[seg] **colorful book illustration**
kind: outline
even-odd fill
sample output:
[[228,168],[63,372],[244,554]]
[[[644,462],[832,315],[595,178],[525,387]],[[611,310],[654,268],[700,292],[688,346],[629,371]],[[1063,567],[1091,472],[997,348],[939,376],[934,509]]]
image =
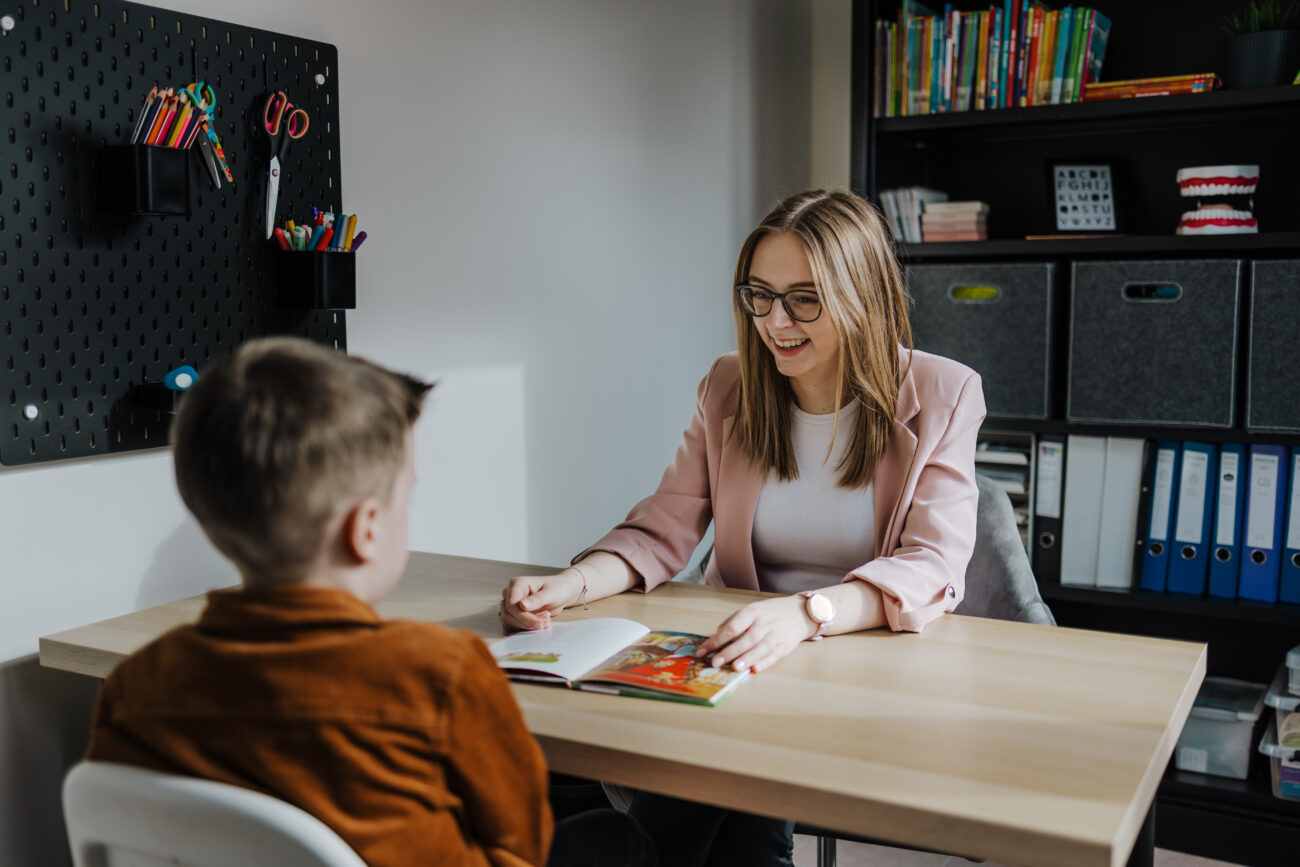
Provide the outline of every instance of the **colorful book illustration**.
[[616,618],[598,618],[556,623],[548,629],[517,633],[493,644],[489,649],[509,679],[559,685],[590,691],[705,705],[716,705],[749,677],[749,673],[711,667],[707,660],[694,657],[695,649],[708,637],[684,632],[656,631],[633,621]]

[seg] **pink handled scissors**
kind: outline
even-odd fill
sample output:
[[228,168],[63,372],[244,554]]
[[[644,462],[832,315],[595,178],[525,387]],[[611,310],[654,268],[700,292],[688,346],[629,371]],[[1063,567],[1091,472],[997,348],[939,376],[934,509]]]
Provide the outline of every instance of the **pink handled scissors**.
[[266,210],[266,238],[271,239],[275,225],[275,212],[283,159],[287,156],[288,141],[301,139],[309,128],[309,117],[303,109],[294,109],[283,90],[268,94],[264,110],[264,130],[271,141],[271,157],[269,165]]

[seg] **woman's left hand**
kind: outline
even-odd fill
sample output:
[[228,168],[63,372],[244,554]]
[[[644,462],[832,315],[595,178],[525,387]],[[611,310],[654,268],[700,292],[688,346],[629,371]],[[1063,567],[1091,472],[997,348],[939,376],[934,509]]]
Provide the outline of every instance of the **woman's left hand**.
[[716,633],[699,646],[696,656],[712,655],[711,665],[720,668],[730,664],[737,671],[749,669],[756,673],[768,669],[815,632],[815,624],[806,616],[803,599],[796,596],[784,596],[752,603],[741,608],[722,623]]

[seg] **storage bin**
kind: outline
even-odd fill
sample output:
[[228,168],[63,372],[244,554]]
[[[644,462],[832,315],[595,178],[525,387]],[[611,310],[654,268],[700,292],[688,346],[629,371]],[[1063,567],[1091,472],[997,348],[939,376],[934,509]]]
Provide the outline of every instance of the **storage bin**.
[[355,309],[356,285],[355,254],[346,252],[316,251],[290,251],[278,250],[277,254],[280,267],[280,289],[279,306],[292,309]]
[[1047,263],[915,265],[906,267],[906,280],[915,304],[912,320],[916,348],[964,362],[980,374],[989,417],[1044,419],[1051,414],[1049,389],[1051,377],[1054,265]]
[[1242,263],[1239,259],[1187,261],[1075,262],[1072,267],[1067,417],[1073,421],[1109,423],[1166,424],[1230,429],[1234,423],[1239,298]]
[[1300,800],[1300,748],[1291,748],[1279,746],[1277,742],[1275,722],[1269,721],[1258,747],[1258,751],[1269,757],[1273,793],[1275,797],[1291,800]]
[[104,210],[152,216],[188,216],[190,211],[189,170],[189,153],[186,149],[144,145],[121,145],[104,148],[101,153],[100,178]]
[[1255,431],[1300,432],[1300,378],[1292,375],[1296,343],[1300,333],[1300,260],[1253,261],[1252,272],[1246,392],[1246,428]]
[[1285,661],[1285,665],[1288,671],[1288,691],[1294,694],[1300,695],[1300,644],[1287,653]]
[[1175,763],[1179,769],[1241,779],[1247,777],[1255,726],[1263,711],[1268,686],[1229,678],[1206,677],[1175,749]]
[[[1288,746],[1300,749],[1300,696],[1292,694],[1289,689],[1288,668],[1284,665],[1279,667],[1275,677],[1265,697],[1265,704],[1274,710],[1276,731],[1279,737],[1278,744],[1283,743],[1283,734],[1288,735]],[[1296,732],[1295,737],[1290,737],[1292,731]],[[1294,714],[1294,719],[1287,720]]]

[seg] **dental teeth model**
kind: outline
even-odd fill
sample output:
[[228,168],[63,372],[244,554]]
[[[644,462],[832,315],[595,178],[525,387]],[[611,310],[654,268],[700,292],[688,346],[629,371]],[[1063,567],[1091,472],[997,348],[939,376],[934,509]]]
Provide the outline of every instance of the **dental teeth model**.
[[1245,196],[1245,208],[1222,202],[1208,203],[1197,202],[1196,210],[1184,212],[1175,233],[1185,235],[1258,233],[1258,225],[1250,209],[1254,206],[1252,196],[1257,187],[1259,178],[1259,165],[1225,165],[1183,168],[1178,171],[1176,178],[1182,197],[1219,196]]

